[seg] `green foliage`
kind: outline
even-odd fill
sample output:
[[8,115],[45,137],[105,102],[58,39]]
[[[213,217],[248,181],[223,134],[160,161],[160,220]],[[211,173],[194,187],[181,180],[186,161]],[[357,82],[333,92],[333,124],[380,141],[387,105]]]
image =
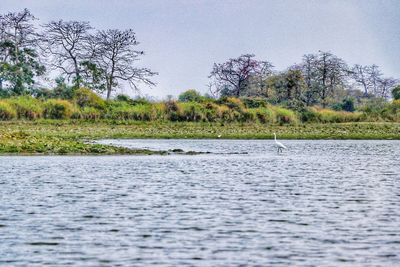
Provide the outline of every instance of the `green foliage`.
[[291,110],[279,107],[274,107],[274,109],[276,116],[276,120],[280,125],[285,124],[296,124],[298,121],[298,119],[295,113]]
[[110,118],[120,120],[131,120],[148,121],[152,120],[155,116],[153,114],[153,109],[151,105],[144,105],[140,104],[132,106],[133,105],[126,104],[124,105],[119,105],[112,108],[107,115]]
[[118,94],[115,98],[116,101],[125,102],[130,103],[132,100],[132,98],[127,95],[123,94]]
[[8,103],[4,101],[0,101],[0,120],[9,120],[13,119],[17,117],[17,113],[15,109]]
[[97,109],[96,108],[87,106],[88,107],[84,107],[80,112],[75,112],[72,117],[73,118],[77,119],[90,120],[99,120],[102,116],[102,112]]
[[267,103],[265,99],[260,97],[242,97],[240,99],[246,108],[254,108],[267,107]]
[[28,96],[23,96],[19,97],[11,98],[8,101],[15,109],[17,113],[17,117],[20,119],[26,119],[31,120],[41,118],[43,110],[42,109],[42,105],[40,101],[32,97]]
[[199,102],[203,101],[203,97],[201,96],[199,92],[193,89],[190,89],[180,94],[178,98],[180,102]]
[[395,100],[396,100],[400,99],[400,85],[396,86],[396,87],[392,89],[392,95]]
[[218,102],[221,104],[225,105],[229,108],[238,112],[240,112],[246,108],[239,98],[231,97],[222,97]]
[[190,121],[194,122],[205,121],[206,117],[204,108],[201,104],[192,102],[190,103],[180,103],[180,112],[181,110],[180,119],[182,121]]
[[265,124],[272,124],[276,122],[275,113],[269,108],[257,108],[251,110],[255,115],[255,116],[260,123]]
[[78,88],[74,93],[73,101],[77,104],[80,108],[89,107],[102,110],[106,108],[106,102],[99,96],[95,93],[89,89],[85,88]]
[[355,111],[354,100],[355,99],[347,97],[340,103],[336,103],[332,106],[333,110],[339,111],[344,110],[342,111],[353,112]]
[[340,111],[336,111],[328,109],[315,109],[319,122],[326,123],[335,123],[352,122],[356,122],[361,120],[361,113],[353,112]]
[[44,103],[44,109],[43,114],[45,118],[54,119],[63,119],[70,118],[74,112],[75,110],[72,104],[69,102],[65,100],[50,99]]

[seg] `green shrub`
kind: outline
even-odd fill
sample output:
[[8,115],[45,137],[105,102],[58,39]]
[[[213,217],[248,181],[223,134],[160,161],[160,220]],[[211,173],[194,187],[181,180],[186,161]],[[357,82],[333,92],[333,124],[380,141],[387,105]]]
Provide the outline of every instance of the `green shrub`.
[[302,122],[320,122],[321,119],[319,118],[321,117],[317,110],[314,108],[307,108],[300,113],[300,117]]
[[53,99],[49,100],[44,103],[44,109],[43,114],[45,118],[54,119],[64,119],[69,118],[73,115],[74,109],[73,105],[69,102],[65,100]]
[[279,107],[274,107],[274,109],[276,116],[276,121],[280,124],[296,124],[298,121],[296,114],[291,110]]
[[181,120],[184,121],[191,121],[195,122],[202,121],[206,120],[206,118],[203,106],[201,104],[193,102],[188,102],[190,103],[180,103],[181,116]]
[[273,111],[271,109],[267,108],[257,108],[255,109],[251,109],[251,110],[259,122],[265,124],[271,124],[275,122],[275,115]]
[[15,109],[8,103],[4,101],[0,101],[0,120],[9,120],[13,119],[17,117],[17,113]]
[[178,98],[180,102],[200,102],[204,99],[203,98],[200,94],[200,93],[193,89],[189,90],[188,90],[180,94]]
[[15,108],[15,109],[17,113],[17,117],[20,119],[27,119],[31,120],[39,118],[43,117],[42,116],[42,106],[40,101],[32,97],[28,96],[22,96],[20,97],[12,98],[7,101]]
[[264,98],[256,97],[242,97],[244,98],[240,98],[246,108],[254,108],[267,107],[267,103],[265,99]]
[[102,116],[102,112],[97,109],[93,107],[85,107],[79,112],[74,113],[73,118],[88,120],[97,120],[101,118]]
[[80,88],[75,91],[73,100],[74,100],[77,105],[82,108],[86,107],[90,107],[103,110],[106,106],[106,102],[99,96],[95,93],[89,89],[85,88]]
[[231,97],[224,97],[219,100],[220,105],[221,104],[223,104],[225,105],[231,109],[239,112],[243,110],[245,108],[243,104],[239,98]]
[[181,117],[181,113],[182,113],[181,109],[176,101],[172,100],[171,100],[164,102],[164,108],[165,114],[167,119],[171,121],[180,121]]
[[211,102],[208,102],[204,104],[204,115],[207,121],[209,122],[213,122],[217,121],[218,117],[218,114],[219,106]]
[[331,123],[352,122],[356,122],[361,120],[363,114],[356,112],[336,111],[328,109],[317,109],[318,117],[320,122],[325,123]]
[[130,103],[128,102],[132,101],[131,97],[127,96],[129,95],[122,94],[118,94],[115,98],[116,101],[126,102]]
[[394,89],[393,87],[392,93],[393,97],[395,100],[399,100],[400,98],[400,85],[396,86]]
[[133,106],[124,104],[126,105],[122,105],[112,108],[108,117],[113,118],[111,119],[127,120],[151,121],[154,117],[153,114],[153,110],[151,105],[137,105]]

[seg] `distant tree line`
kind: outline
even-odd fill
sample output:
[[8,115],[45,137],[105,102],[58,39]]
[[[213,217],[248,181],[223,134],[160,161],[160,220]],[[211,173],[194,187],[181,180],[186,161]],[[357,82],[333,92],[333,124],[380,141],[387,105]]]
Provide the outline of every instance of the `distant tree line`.
[[241,55],[240,57],[231,59],[223,63],[215,63],[209,76],[210,80],[210,90],[215,96],[258,97],[264,97],[275,103],[283,103],[293,107],[317,105],[327,106],[340,100],[345,101],[349,98],[357,99],[364,98],[378,98],[387,99],[391,97],[391,92],[400,81],[390,77],[385,77],[379,67],[375,65],[367,66],[358,65],[350,66],[342,59],[329,52],[320,51],[317,53],[304,55],[301,63],[291,66],[285,71],[277,72],[273,70],[273,66],[270,62],[255,59],[255,55],[249,54]]
[[[138,42],[132,29],[122,30],[118,29],[100,30],[94,30],[87,21],[53,21],[40,25],[39,30],[35,26],[36,19],[27,8],[19,12],[0,15],[0,94],[4,96],[12,95],[33,94],[38,87],[37,84],[38,78],[45,78],[46,71],[58,71],[60,76],[57,80],[57,89],[61,97],[69,93],[64,90],[84,86],[101,93],[106,92],[107,100],[122,81],[130,84],[133,88],[137,88],[137,83],[144,83],[150,85],[155,84],[150,80],[156,73],[147,68],[137,67],[136,62],[145,53],[136,49]],[[71,84],[71,88],[66,87],[66,81]]]

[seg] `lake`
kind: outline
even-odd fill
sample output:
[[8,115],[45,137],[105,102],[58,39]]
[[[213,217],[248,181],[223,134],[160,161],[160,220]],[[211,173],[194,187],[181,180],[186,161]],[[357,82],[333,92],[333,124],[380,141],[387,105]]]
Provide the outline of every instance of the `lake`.
[[199,155],[138,156],[0,156],[0,265],[9,266],[119,266],[384,266],[398,266],[400,259],[400,141],[282,141],[289,149],[278,155],[272,140],[105,140],[100,142],[136,148],[146,148],[158,150],[180,149],[212,153]]

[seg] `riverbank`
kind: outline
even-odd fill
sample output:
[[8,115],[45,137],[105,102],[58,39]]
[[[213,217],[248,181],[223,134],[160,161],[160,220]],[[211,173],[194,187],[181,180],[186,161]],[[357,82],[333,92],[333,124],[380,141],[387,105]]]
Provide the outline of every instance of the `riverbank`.
[[167,154],[167,151],[138,150],[90,143],[89,140],[124,138],[176,138],[181,139],[188,138],[201,139],[214,138],[231,139],[273,139],[273,132],[277,133],[279,139],[400,139],[400,123],[347,123],[325,124],[273,125],[269,125],[253,123],[248,124],[230,123],[226,124],[216,123],[188,123],[120,121],[98,121],[94,122],[70,120],[37,120],[35,121],[10,121],[0,122],[0,154],[83,154]]

